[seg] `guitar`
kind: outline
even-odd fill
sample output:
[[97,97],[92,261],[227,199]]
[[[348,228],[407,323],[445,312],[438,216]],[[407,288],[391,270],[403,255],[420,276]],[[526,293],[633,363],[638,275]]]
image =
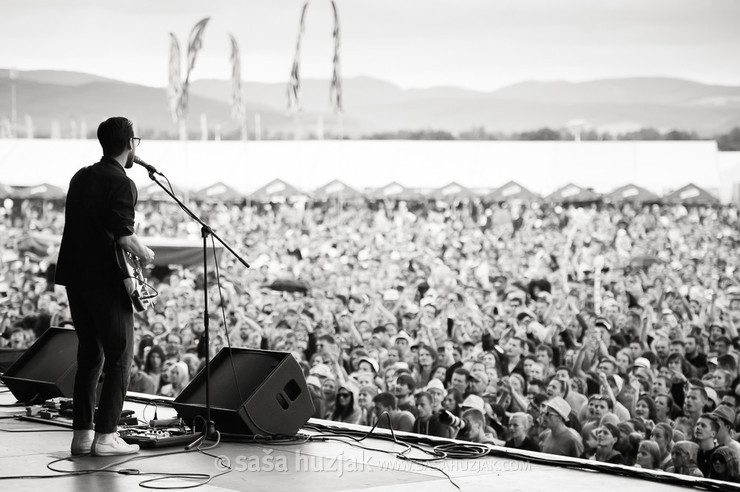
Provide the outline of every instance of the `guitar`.
[[121,271],[125,276],[124,281],[124,285],[132,303],[134,310],[138,312],[142,312],[152,305],[157,295],[146,281],[143,272],[143,268],[138,257],[126,251],[119,245],[115,243],[115,253],[118,266]]

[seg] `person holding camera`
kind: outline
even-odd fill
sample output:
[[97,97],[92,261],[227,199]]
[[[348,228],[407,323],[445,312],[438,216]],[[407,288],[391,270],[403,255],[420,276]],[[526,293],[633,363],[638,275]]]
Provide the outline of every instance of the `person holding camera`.
[[435,413],[432,406],[432,397],[426,390],[415,394],[416,407],[418,414],[413,427],[414,433],[447,438],[453,438],[455,431],[449,424],[442,421],[439,413]]

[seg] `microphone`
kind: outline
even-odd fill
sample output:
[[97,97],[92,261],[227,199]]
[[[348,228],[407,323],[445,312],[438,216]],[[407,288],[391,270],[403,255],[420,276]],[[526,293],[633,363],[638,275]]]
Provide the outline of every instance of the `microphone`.
[[147,163],[142,159],[138,156],[134,156],[133,162],[140,165],[146,169],[150,174],[157,174],[162,175],[154,166]]

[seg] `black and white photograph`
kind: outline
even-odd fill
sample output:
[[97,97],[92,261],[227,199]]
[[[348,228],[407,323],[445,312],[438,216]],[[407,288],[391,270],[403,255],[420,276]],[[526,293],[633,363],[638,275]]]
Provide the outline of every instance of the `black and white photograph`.
[[300,490],[310,491],[527,490],[740,491],[740,6],[738,0],[374,0],[128,0],[1,0],[0,7],[0,276],[0,487],[4,490]]

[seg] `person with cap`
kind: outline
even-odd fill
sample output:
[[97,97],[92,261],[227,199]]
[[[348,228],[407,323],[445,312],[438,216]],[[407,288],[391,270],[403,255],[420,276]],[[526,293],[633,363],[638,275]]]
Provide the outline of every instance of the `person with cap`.
[[718,443],[731,449],[735,454],[737,461],[740,462],[740,443],[734,439],[733,440],[732,434],[735,429],[736,411],[728,405],[720,404],[712,413],[717,419],[719,426],[716,438]]
[[468,392],[469,394],[473,394],[481,396],[485,393],[487,388],[489,384],[489,378],[485,372],[475,371],[477,372],[471,372],[469,377]]
[[413,340],[405,330],[400,330],[393,339],[393,346],[399,351],[400,360],[405,361],[410,361],[410,348],[412,344]]
[[592,459],[597,461],[606,462],[614,464],[624,464],[625,460],[621,453],[614,448],[620,440],[620,431],[618,427],[610,423],[606,423],[593,431],[596,437],[596,451]]
[[440,380],[435,378],[430,381],[424,389],[426,391],[432,396],[432,406],[434,411],[438,412],[443,409],[442,404],[447,394],[443,384]]
[[357,371],[363,373],[367,373],[372,374],[373,380],[377,377],[380,367],[376,359],[367,355],[362,355],[357,361]]
[[580,457],[583,452],[583,444],[578,433],[566,425],[570,417],[571,409],[567,402],[561,397],[555,397],[543,403],[545,408],[541,415],[543,426],[547,429],[540,435],[540,447],[542,452],[565,456]]

